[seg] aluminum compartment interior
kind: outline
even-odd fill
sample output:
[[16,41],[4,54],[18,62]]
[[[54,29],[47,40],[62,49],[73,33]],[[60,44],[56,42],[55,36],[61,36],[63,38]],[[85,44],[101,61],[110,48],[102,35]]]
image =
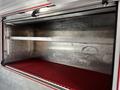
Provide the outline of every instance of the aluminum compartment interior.
[[[57,17],[51,20],[51,17],[44,20],[40,20],[36,22],[32,23],[19,23],[21,24],[11,22],[15,24],[11,25],[8,25],[7,22],[4,26],[4,62],[5,64],[18,61],[27,58],[36,58],[34,57],[44,58],[49,61],[62,64],[71,66],[79,68],[82,68],[99,72],[110,74],[112,74],[113,53],[114,47],[116,20],[116,12],[115,7],[109,7],[113,9],[107,11],[101,12],[103,13],[97,12],[97,13],[93,10],[91,11],[95,13],[92,13],[84,15],[77,15],[77,16],[72,13],[73,17],[69,17],[57,18]],[[78,12],[76,13],[80,13],[82,12]]]

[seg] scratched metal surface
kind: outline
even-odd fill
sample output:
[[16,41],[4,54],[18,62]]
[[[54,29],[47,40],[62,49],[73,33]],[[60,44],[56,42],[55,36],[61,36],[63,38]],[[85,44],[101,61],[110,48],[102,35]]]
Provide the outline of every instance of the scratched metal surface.
[[[56,5],[57,6],[55,7],[60,9],[61,7],[65,9],[77,7],[75,6],[82,6],[90,4],[95,4],[93,3],[97,4],[95,3],[101,3],[101,1],[97,0],[65,0],[67,1],[63,0],[26,0],[28,1],[24,0],[14,0],[14,2],[11,0],[0,0],[0,15],[2,15],[13,12],[21,10],[32,7],[40,5],[47,3],[51,3]],[[112,0],[110,1],[115,1],[113,0]]]
[[[59,63],[76,67],[81,68],[87,69],[104,73],[111,74],[112,67],[113,47],[115,28],[115,13],[109,13],[105,14],[102,14],[86,16],[71,18],[61,19],[59,20],[47,21],[34,24],[22,25],[15,26],[9,27],[8,28],[12,29],[11,35],[16,36],[30,36],[49,37],[65,37],[63,38],[67,40],[68,37],[77,38],[78,38],[83,41],[80,43],[72,42],[42,42],[34,41],[36,42],[28,41],[10,41],[10,46],[9,55],[6,59],[5,62],[12,62],[17,60],[21,60],[24,58],[37,57],[41,57],[53,62]],[[94,39],[95,43],[91,43]]]
[[33,81],[24,77],[19,75],[4,68],[5,67],[0,66],[0,90],[53,90],[50,88],[46,87],[46,86]]

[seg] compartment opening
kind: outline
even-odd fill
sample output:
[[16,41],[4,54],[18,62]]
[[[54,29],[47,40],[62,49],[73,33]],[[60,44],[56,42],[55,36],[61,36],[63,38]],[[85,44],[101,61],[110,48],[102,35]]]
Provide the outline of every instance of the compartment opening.
[[111,12],[94,14],[67,18],[51,20],[37,22],[35,23],[18,24],[10,25],[5,25],[4,34],[4,62],[5,66],[9,68],[13,68],[40,78],[44,79],[55,86],[56,86],[56,83],[60,89],[65,87],[71,90],[110,90],[112,87],[112,71],[114,47],[116,20],[116,13],[117,12],[113,11]]

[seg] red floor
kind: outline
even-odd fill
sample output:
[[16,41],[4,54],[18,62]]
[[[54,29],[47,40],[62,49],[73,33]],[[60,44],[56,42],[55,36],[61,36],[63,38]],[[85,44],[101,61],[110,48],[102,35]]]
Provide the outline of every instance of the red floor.
[[68,66],[63,65],[50,62],[39,59],[29,59],[31,60],[26,60],[22,61],[9,64],[7,65],[13,67],[28,73],[42,78],[46,80],[50,81],[59,85],[64,86],[70,89],[71,90],[111,90],[111,79],[112,77],[108,75],[104,74],[91,71],[82,69],[80,69]]

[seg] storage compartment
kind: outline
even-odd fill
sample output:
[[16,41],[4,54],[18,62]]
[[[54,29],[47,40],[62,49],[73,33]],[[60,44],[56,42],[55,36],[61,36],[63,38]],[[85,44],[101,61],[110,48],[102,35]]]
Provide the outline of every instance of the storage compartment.
[[[3,62],[6,67],[15,69],[29,74],[45,80],[49,82],[49,84],[55,86],[53,87],[58,86],[57,88],[59,89],[63,88],[63,89],[67,88],[71,90],[111,90],[112,84],[112,70],[114,59],[113,60],[114,48],[115,35],[116,29],[115,31],[116,23],[116,11],[115,7],[112,7],[112,10],[97,13],[92,10],[95,13],[93,13],[82,15],[83,12],[76,12],[82,14],[80,15],[74,15],[74,12],[72,17],[66,17],[60,18],[48,19],[40,20],[36,22],[20,23],[7,24],[7,22],[4,26],[4,60]],[[69,14],[65,14],[67,15],[69,16]],[[86,12],[88,11],[83,11]]]

